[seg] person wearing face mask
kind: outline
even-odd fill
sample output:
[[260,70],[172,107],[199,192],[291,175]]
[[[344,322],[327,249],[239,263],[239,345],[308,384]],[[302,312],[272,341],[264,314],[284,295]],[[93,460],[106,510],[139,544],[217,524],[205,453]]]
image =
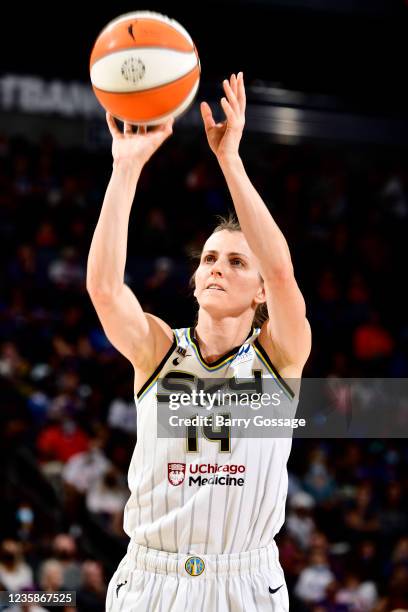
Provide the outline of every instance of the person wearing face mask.
[[81,582],[81,566],[77,559],[77,546],[73,537],[68,534],[60,533],[54,539],[52,545],[52,557],[60,562],[62,571],[64,588],[75,591],[79,586]]
[[0,546],[0,581],[8,591],[18,591],[27,588],[32,587],[34,583],[33,573],[28,564],[24,561],[21,544],[13,539],[4,539]]

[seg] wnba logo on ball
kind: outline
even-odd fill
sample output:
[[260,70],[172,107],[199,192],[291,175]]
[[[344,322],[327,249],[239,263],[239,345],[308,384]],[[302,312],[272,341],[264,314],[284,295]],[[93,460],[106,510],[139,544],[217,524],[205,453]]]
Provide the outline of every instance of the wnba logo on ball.
[[205,568],[205,566],[204,562],[201,558],[197,557],[191,557],[189,558],[188,558],[185,564],[185,568],[188,574],[192,576],[198,576],[202,574]]
[[139,58],[135,57],[130,57],[124,61],[121,67],[121,71],[122,75],[126,80],[131,82],[136,83],[141,80],[144,76],[145,72],[145,66]]
[[178,486],[183,482],[185,478],[186,464],[184,463],[168,463],[168,479],[170,483],[174,486]]

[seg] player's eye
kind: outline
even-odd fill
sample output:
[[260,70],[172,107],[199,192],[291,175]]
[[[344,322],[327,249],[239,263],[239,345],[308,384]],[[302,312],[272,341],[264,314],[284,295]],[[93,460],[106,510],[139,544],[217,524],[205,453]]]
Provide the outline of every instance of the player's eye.
[[243,260],[237,259],[239,258],[235,258],[230,260],[231,265],[233,265],[235,267],[240,267],[244,265],[242,261]]
[[204,256],[204,262],[207,263],[208,263],[215,260],[215,259],[214,255],[208,254]]

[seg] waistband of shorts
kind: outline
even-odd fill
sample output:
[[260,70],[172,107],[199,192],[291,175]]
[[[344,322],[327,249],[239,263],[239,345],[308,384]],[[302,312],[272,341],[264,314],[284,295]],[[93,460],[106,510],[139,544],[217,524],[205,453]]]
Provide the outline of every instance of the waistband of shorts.
[[265,547],[244,552],[228,554],[204,554],[192,552],[188,553],[174,553],[148,548],[131,541],[129,544],[127,557],[131,565],[135,569],[168,575],[194,577],[205,575],[206,577],[237,574],[238,575],[258,572],[265,569],[282,571],[279,561],[278,550],[275,542]]

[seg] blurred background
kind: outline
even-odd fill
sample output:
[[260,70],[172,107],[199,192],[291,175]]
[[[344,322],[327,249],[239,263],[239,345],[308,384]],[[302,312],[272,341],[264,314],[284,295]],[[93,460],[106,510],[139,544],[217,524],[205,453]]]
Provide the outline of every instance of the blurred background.
[[[402,0],[209,0],[204,3],[161,2],[140,6],[125,1],[94,10],[83,5],[42,9],[38,4],[8,6],[0,46],[0,285],[0,589],[77,590],[77,611],[103,611],[107,584],[128,544],[122,529],[122,511],[128,495],[126,474],[137,435],[132,368],[107,342],[85,289],[86,258],[111,170],[110,137],[89,84],[88,59],[95,38],[109,20],[131,10],[156,10],[181,21],[196,42],[202,65],[202,83],[197,100],[207,99],[216,111],[223,77],[243,69],[248,95],[247,125],[241,151],[249,174],[288,239],[299,284],[304,294],[313,333],[313,348],[304,376],[408,377],[408,334],[406,278],[408,213],[408,91],[405,85],[408,4]],[[290,482],[286,523],[277,540],[295,612],[408,610],[408,447],[404,439],[308,440],[295,439],[289,465]],[[221,174],[207,144],[196,104],[177,124],[173,136],[143,170],[129,228],[127,280],[144,307],[177,328],[193,323],[196,308],[187,282],[194,268],[190,250],[199,249],[215,224],[215,215],[226,213],[232,206]]]

